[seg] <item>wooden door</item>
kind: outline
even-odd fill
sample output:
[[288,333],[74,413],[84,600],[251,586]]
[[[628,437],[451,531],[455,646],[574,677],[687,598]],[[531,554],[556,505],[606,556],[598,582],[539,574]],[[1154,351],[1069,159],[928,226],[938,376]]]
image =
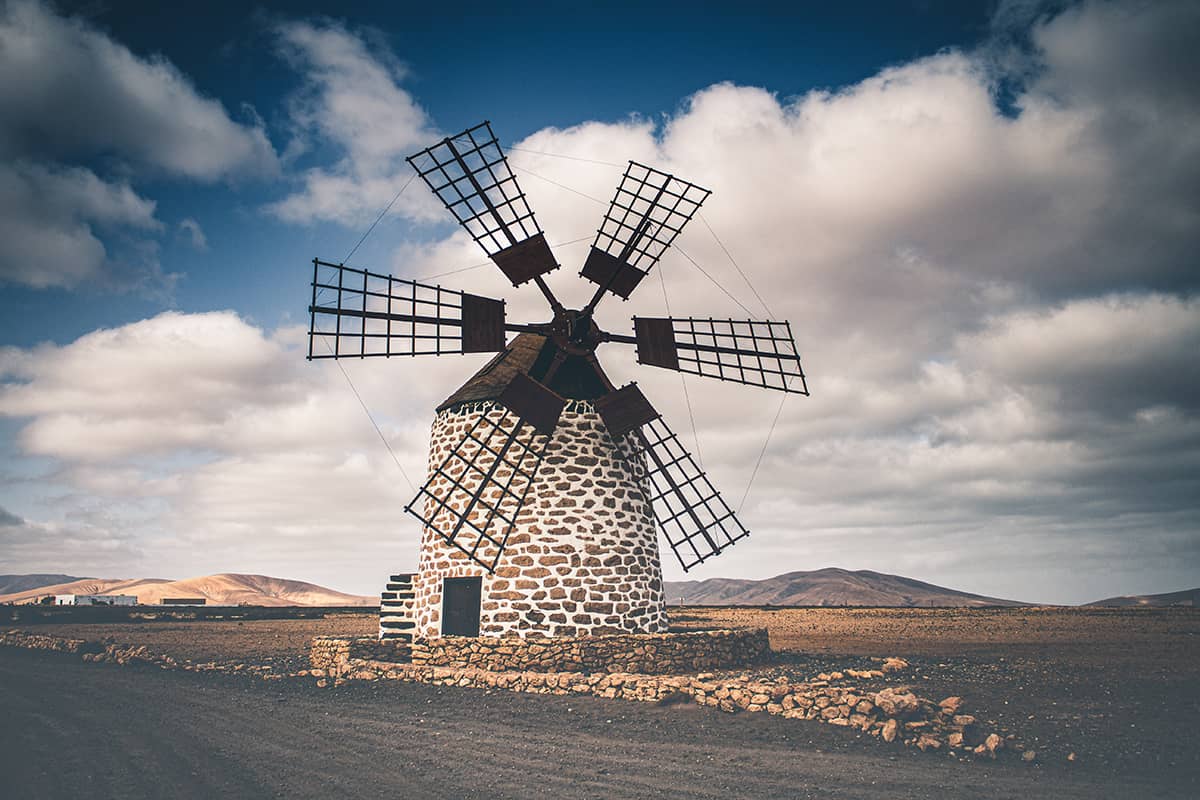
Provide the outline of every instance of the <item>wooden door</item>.
[[442,626],[441,631],[443,635],[466,636],[475,637],[479,635],[481,594],[482,577],[460,577],[458,578],[444,578],[442,596]]

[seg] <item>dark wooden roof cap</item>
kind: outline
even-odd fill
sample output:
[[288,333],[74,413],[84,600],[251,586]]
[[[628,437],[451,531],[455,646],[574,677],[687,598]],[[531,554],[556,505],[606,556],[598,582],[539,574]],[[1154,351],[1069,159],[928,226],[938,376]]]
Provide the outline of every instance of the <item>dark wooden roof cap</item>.
[[497,399],[516,374],[529,374],[546,341],[546,337],[537,334],[523,333],[515,337],[512,342],[469,380],[436,408],[438,412],[465,403]]

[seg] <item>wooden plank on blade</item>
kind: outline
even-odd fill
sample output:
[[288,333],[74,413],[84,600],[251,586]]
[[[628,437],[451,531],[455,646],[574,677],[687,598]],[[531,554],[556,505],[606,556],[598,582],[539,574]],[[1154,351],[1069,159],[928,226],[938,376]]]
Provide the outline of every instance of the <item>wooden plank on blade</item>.
[[678,371],[679,363],[672,320],[668,318],[656,318],[634,317],[638,363],[661,367]]
[[505,301],[464,293],[462,297],[462,348],[464,353],[487,352],[497,352],[505,349]]
[[615,440],[616,439],[660,416],[634,382],[595,400],[596,409]]
[[523,373],[517,373],[497,399],[499,403],[546,436],[552,435],[557,425],[558,419],[566,403],[564,399],[542,384]]

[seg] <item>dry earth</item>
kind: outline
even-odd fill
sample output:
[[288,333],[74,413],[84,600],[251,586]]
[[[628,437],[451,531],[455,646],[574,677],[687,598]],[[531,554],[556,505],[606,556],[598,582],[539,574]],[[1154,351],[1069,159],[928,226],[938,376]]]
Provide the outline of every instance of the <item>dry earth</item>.
[[6,797],[35,798],[354,798],[365,797],[474,798],[705,798],[819,798],[823,800],[903,800],[934,797],[1084,800],[1193,797],[1190,787],[1164,775],[1114,777],[1064,764],[1030,765],[1015,761],[965,763],[849,735],[844,729],[759,714],[723,714],[690,705],[659,706],[626,701],[443,688],[392,681],[352,683],[336,689],[317,689],[311,680],[260,681],[232,675],[87,664],[67,655],[0,648],[0,770]]
[[899,655],[911,662],[915,691],[926,696],[962,695],[974,715],[991,726],[1016,735],[1041,763],[1064,761],[1074,752],[1073,764],[1111,774],[1178,774],[1200,783],[1200,751],[1195,742],[1195,720],[1200,717],[1200,609],[1032,608],[993,609],[675,608],[671,619],[678,628],[767,626],[773,649],[782,652],[781,668],[804,673],[842,663],[856,656]]
[[[667,758],[670,738],[653,741],[655,729],[667,736],[709,736],[721,730],[721,743],[715,756],[734,770],[762,770],[762,736],[773,737],[771,747],[797,747],[806,758],[836,752],[838,767],[861,777],[871,770],[901,770],[883,781],[894,797],[927,796],[936,785],[946,786],[950,796],[1191,796],[1200,779],[1200,749],[1195,747],[1194,728],[1200,707],[1200,611],[1189,609],[836,609],[674,608],[670,616],[676,628],[767,626],[781,659],[767,670],[803,676],[864,663],[874,656],[896,655],[909,659],[914,690],[927,697],[963,695],[970,712],[993,727],[1008,730],[1037,758],[1026,764],[1013,754],[995,764],[959,764],[943,754],[910,753],[843,729],[792,720],[760,721],[761,715],[727,715],[696,709],[674,712],[620,706],[622,718],[634,720],[648,758]],[[315,635],[372,635],[376,627],[374,614],[352,612],[322,619],[101,625],[38,625],[38,632],[91,639],[106,636],[121,644],[141,644],[182,661],[266,664],[285,672],[303,666],[308,640]],[[540,717],[558,707],[551,698],[503,699],[520,729],[551,737],[560,727],[568,739],[576,717]],[[817,786],[838,787],[837,775],[816,774],[795,764],[796,792],[785,791],[760,775],[755,792],[733,783],[732,796],[807,796]],[[445,704],[440,721],[468,747],[473,691],[445,689],[436,702]],[[677,792],[647,784],[627,796],[706,796],[704,782],[683,782]],[[401,705],[433,688],[372,688]],[[327,714],[364,714],[361,704],[344,709],[334,695],[314,700]],[[860,789],[830,796],[875,796],[864,782],[852,780],[843,785]],[[629,761],[604,767],[611,772],[645,770],[645,765]],[[612,703],[578,700],[574,712],[608,708]],[[489,764],[506,751],[486,739]],[[789,772],[776,764],[762,773],[774,781]],[[283,681],[237,692],[270,692]],[[974,772],[941,772],[947,762]],[[470,777],[459,770],[456,786],[469,785]],[[574,775],[591,782],[598,776],[575,769]],[[570,741],[556,751],[572,758]],[[357,689],[346,697],[375,697]],[[214,682],[232,679],[209,674]]]

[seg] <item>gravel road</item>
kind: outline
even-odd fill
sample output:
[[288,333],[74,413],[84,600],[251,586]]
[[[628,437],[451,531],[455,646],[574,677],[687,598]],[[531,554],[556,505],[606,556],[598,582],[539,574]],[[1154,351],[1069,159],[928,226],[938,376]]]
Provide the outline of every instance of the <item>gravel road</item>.
[[627,702],[443,688],[395,682],[363,683],[322,691],[303,678],[266,682],[235,676],[85,664],[67,655],[0,648],[0,785],[5,796],[17,798],[260,797],[582,798],[808,798],[1073,798],[1192,797],[1192,788],[1167,775],[1115,779],[1076,765],[974,764],[857,739],[839,728],[760,715],[726,715],[687,705],[661,707]]

